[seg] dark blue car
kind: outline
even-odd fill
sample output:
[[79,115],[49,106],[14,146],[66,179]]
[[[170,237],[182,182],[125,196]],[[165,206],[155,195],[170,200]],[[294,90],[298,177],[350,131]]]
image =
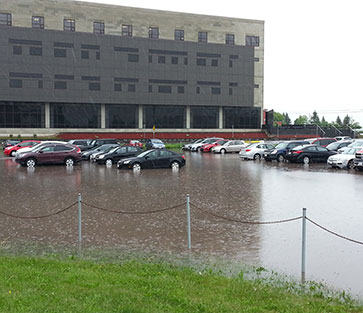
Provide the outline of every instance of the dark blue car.
[[301,141],[285,141],[280,143],[273,149],[268,150],[264,153],[264,157],[265,161],[270,161],[275,160],[278,162],[283,162],[285,159],[287,153],[292,149],[296,147],[301,145],[305,145],[309,144],[309,142],[300,140]]

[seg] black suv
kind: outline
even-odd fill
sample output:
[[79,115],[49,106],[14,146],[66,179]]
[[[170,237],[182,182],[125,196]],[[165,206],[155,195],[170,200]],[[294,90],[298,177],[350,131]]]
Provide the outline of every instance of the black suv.
[[265,161],[269,161],[276,160],[280,162],[284,161],[287,153],[292,149],[298,146],[303,145],[309,144],[309,142],[299,140],[301,141],[285,141],[280,143],[273,149],[269,150],[265,152],[263,158],[264,156]]

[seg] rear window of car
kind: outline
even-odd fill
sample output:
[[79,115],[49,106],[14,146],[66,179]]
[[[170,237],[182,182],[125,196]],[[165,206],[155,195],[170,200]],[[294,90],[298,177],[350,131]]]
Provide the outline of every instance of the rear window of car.
[[167,156],[171,156],[174,154],[172,152],[168,151],[161,150],[160,152],[160,156],[164,156],[163,157]]
[[68,146],[58,145],[56,145],[54,151],[58,151],[56,152],[63,151],[69,151],[73,150],[73,148]]

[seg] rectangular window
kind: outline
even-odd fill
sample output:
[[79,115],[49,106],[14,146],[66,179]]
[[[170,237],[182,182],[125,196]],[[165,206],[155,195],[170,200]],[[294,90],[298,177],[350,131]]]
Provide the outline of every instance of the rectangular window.
[[185,57],[184,60],[184,65],[188,65],[188,58]]
[[29,52],[30,55],[35,56],[42,56],[42,48],[36,47],[30,47]]
[[162,86],[158,86],[158,92],[161,93],[172,93],[172,87],[170,86],[166,86],[160,85]]
[[151,62],[152,64],[152,55],[149,55],[148,59],[150,64]]
[[64,19],[64,31],[68,31],[75,32],[75,20],[73,19]]
[[198,32],[198,42],[206,42],[208,41],[207,36],[207,32]]
[[100,89],[100,83],[89,83],[89,90],[95,91],[99,91]]
[[178,57],[171,57],[171,63],[174,64],[178,64]]
[[259,37],[260,36],[246,36],[246,46],[256,46],[258,47],[260,42]]
[[184,90],[185,92],[184,86],[178,86],[178,93],[180,94],[184,94]]
[[100,60],[100,52],[98,51],[96,51],[96,59],[99,60]]
[[255,56],[254,61],[255,62],[259,62],[259,58],[256,58]]
[[122,85],[120,84],[114,84],[114,91],[122,91]]
[[128,91],[131,92],[135,92],[136,90],[136,85],[134,84],[129,84],[128,87]]
[[175,33],[175,40],[182,41],[184,41],[184,30],[177,30],[176,28]]
[[226,44],[229,44],[234,45],[235,43],[235,35],[233,34],[226,34]]
[[259,85],[258,84],[254,84],[254,88],[259,88]]
[[42,16],[32,16],[32,28],[40,29],[44,29],[44,17]]
[[67,89],[67,82],[61,81],[55,81],[54,85],[54,89]]
[[161,64],[165,64],[166,58],[165,60],[165,56],[159,56],[158,59],[158,63]]
[[139,60],[139,55],[135,54],[128,54],[128,62],[138,62]]
[[157,27],[149,27],[149,38],[151,38],[158,39],[159,37],[159,28]]
[[40,80],[38,82],[38,88],[41,89],[43,88],[43,82],[44,81]]
[[54,49],[54,57],[66,57],[66,49]]
[[233,93],[233,89],[231,88],[229,88],[229,95],[232,95]]
[[218,60],[216,59],[212,59],[211,65],[214,67],[217,67],[218,65]]
[[206,59],[197,58],[197,65],[200,66],[206,66]]
[[81,50],[81,58],[84,59],[89,59],[89,51],[83,50]]
[[104,22],[94,22],[93,25],[93,33],[98,34],[104,34],[105,28]]
[[200,87],[198,85],[196,88],[196,93],[199,94],[200,94]]
[[9,13],[0,13],[0,25],[3,26],[12,26],[12,15]]
[[149,93],[152,93],[152,85],[149,85],[148,88]]
[[21,88],[23,87],[22,82],[22,80],[16,79],[10,79],[9,83],[9,87],[12,88]]
[[16,55],[22,55],[22,47],[20,46],[13,46],[13,54]]
[[221,94],[221,88],[217,87],[212,87],[211,90],[212,94],[217,95],[217,94]]
[[233,61],[231,60],[229,60],[229,67],[232,68],[233,66]]
[[124,23],[121,27],[121,32],[122,36],[125,36],[132,37],[133,33],[133,30],[132,25],[124,25]]

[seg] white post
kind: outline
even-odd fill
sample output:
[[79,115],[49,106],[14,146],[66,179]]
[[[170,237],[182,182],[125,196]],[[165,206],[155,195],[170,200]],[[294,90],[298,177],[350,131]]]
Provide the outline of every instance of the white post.
[[101,128],[104,129],[106,128],[106,106],[105,104],[101,104]]
[[307,209],[305,208],[303,208],[302,225],[302,252],[301,271],[301,283],[304,284],[305,282],[305,276],[306,254],[306,213]]
[[80,192],[78,195],[78,241],[79,245],[81,245],[82,237],[82,198]]
[[190,252],[191,248],[191,229],[190,212],[190,197],[188,193],[187,195],[186,201],[187,211],[187,227],[188,245],[188,249]]

